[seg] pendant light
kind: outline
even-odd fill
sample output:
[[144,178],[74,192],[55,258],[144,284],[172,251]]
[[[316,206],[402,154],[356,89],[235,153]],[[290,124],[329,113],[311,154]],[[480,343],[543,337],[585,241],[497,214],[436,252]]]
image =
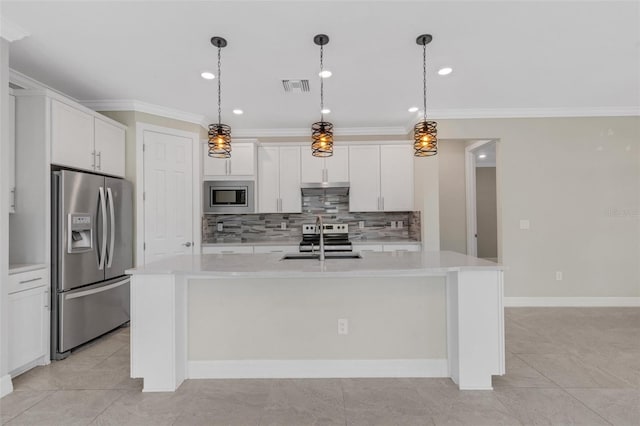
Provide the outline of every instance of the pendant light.
[[320,46],[320,98],[321,120],[312,124],[312,155],[316,157],[329,157],[333,155],[333,124],[324,120],[323,86],[324,77],[323,68],[323,48],[329,41],[329,37],[324,34],[319,34],[315,36],[313,40],[315,44]]
[[230,126],[221,123],[221,49],[227,45],[227,41],[221,37],[216,36],[211,38],[211,43],[218,48],[218,72],[217,76],[218,84],[218,124],[210,124],[208,127],[208,156],[218,158],[227,158],[231,157],[231,130]]
[[416,43],[423,46],[423,119],[414,126],[414,156],[421,157],[435,156],[437,153],[437,123],[434,121],[427,121],[426,102],[426,45],[432,41],[432,36],[428,34],[424,34],[417,37]]

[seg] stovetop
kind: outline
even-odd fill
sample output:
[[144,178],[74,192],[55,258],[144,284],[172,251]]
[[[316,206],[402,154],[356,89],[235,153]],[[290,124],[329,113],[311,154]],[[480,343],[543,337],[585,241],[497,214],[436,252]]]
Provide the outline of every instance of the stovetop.
[[[348,238],[348,224],[334,224],[328,223],[323,225],[324,247],[325,251],[352,251],[352,245]],[[310,252],[319,249],[320,241],[320,234],[316,232],[317,229],[315,224],[303,224],[302,229],[303,238],[299,246],[300,252]]]

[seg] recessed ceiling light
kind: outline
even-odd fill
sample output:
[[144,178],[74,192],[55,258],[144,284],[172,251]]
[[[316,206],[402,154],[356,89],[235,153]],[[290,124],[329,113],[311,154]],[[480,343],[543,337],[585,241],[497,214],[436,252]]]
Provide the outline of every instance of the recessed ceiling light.
[[451,74],[453,70],[451,67],[444,67],[438,70],[438,72],[439,75],[443,75],[442,76]]
[[213,73],[204,71],[206,72],[204,72],[201,73],[201,77],[204,79],[209,80],[215,79],[215,75]]
[[407,110],[412,113],[419,111],[418,110],[420,109],[417,107],[412,107]]
[[241,109],[235,109],[234,108],[233,113],[237,115],[241,115],[243,114],[243,110]]
[[328,70],[324,70],[320,72],[319,75],[322,78],[329,78],[332,74],[332,72]]
[[483,159],[487,157],[487,155],[485,154],[479,154],[478,157],[479,159]]
[[328,114],[332,111],[330,110],[331,109],[325,108],[321,110],[321,113],[324,114]]

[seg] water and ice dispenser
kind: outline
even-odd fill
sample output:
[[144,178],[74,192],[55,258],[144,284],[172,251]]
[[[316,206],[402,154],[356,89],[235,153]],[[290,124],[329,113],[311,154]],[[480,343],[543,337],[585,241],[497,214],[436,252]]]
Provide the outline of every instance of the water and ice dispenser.
[[76,253],[89,251],[93,249],[93,225],[91,216],[88,214],[83,214],[73,213],[68,215],[68,243],[67,245],[69,253]]

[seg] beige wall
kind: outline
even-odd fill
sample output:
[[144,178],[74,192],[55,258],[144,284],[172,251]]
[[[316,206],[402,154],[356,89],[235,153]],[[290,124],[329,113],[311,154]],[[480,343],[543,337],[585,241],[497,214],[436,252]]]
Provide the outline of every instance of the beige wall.
[[[466,140],[440,140],[438,149],[439,171],[438,175],[439,197],[440,241],[440,249],[466,254],[467,250],[466,241],[466,203],[465,180],[465,154]],[[430,161],[428,158],[423,160]]]
[[[505,295],[513,297],[586,297],[591,296],[640,297],[640,199],[640,117],[601,117],[596,118],[485,119],[439,120],[439,137],[450,139],[497,139],[498,171],[497,181],[501,206],[498,216],[502,224],[500,240],[503,262],[508,268],[505,273]],[[530,230],[520,230],[520,219],[530,220]],[[555,281],[555,271],[563,271],[563,281]]]
[[[188,306],[189,360],[268,359],[446,359],[446,313],[444,277],[422,278],[391,278],[274,279],[194,280],[189,285]],[[349,320],[349,335],[337,336],[337,321],[341,317]]]
[[497,209],[496,186],[496,167],[476,167],[476,201],[477,233],[477,256],[483,258],[497,258],[498,254],[497,247]]

